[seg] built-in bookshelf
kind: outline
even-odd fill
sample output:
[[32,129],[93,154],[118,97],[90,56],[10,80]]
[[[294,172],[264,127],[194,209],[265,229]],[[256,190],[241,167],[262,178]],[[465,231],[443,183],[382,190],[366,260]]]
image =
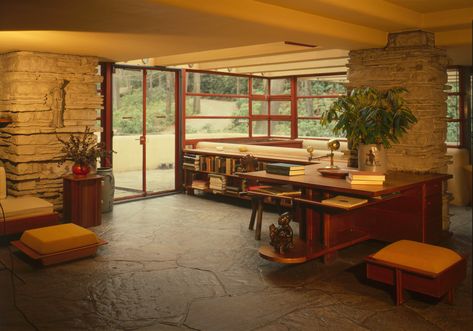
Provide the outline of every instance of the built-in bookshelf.
[[[192,149],[184,151],[182,168],[184,173],[184,187],[187,193],[194,194],[194,190],[202,191],[207,193],[220,194],[237,197],[246,198],[247,187],[253,183],[248,184],[246,180],[240,177],[237,173],[246,171],[248,166],[244,164],[243,158],[247,155],[245,153],[239,154],[233,154],[226,152],[213,152]],[[279,157],[255,156],[255,162],[252,167],[252,171],[265,170],[268,163],[279,162],[286,160]],[[290,159],[291,163],[301,164],[303,165],[311,163],[306,160],[298,160]]]

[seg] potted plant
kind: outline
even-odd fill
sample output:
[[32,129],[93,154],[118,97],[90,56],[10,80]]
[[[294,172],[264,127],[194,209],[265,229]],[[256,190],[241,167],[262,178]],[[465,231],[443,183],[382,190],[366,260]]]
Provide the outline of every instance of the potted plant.
[[58,163],[61,164],[69,160],[73,161],[72,171],[74,175],[83,176],[87,175],[91,171],[91,166],[95,166],[98,157],[102,157],[107,154],[103,144],[101,143],[97,143],[93,133],[88,126],[85,131],[82,135],[71,135],[67,141],[57,137],[59,141],[63,144],[61,151],[63,154]]
[[386,91],[382,91],[369,87],[354,88],[349,95],[338,98],[329,109],[322,113],[321,124],[326,125],[332,122],[336,122],[333,129],[334,133],[345,133],[351,148],[358,148],[358,166],[360,170],[379,171],[386,172],[385,152],[383,148],[390,148],[393,143],[398,143],[400,138],[417,120],[412,111],[408,108],[402,95],[407,89],[399,87],[390,89]]

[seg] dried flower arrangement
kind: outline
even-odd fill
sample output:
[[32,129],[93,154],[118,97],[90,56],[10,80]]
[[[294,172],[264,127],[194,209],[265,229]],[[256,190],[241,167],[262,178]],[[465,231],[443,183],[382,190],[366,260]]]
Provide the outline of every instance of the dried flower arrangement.
[[88,126],[82,135],[73,135],[72,133],[67,141],[57,137],[57,138],[63,145],[61,151],[63,154],[61,158],[58,162],[60,165],[71,159],[75,163],[73,164],[83,167],[89,167],[95,165],[98,157],[103,157],[108,154],[103,143],[97,143],[93,134],[93,133]]

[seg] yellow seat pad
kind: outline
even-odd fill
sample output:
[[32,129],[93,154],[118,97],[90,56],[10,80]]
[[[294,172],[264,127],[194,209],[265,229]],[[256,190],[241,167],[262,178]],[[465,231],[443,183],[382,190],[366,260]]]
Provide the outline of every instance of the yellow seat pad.
[[66,223],[68,224],[63,224],[28,230],[24,232],[20,239],[21,242],[42,255],[51,254],[98,243],[98,238],[94,232],[72,223]]
[[455,263],[461,260],[461,256],[455,252],[449,249],[419,242],[407,240],[401,240],[387,246],[376,253],[372,257],[378,260],[386,262],[400,265],[416,269],[427,272],[438,274]]

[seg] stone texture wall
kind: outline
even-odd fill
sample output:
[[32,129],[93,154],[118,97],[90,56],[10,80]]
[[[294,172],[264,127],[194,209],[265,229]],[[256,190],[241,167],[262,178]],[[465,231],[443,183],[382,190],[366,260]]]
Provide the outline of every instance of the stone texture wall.
[[8,194],[13,196],[32,195],[52,201],[58,210],[62,205],[62,176],[70,171],[70,162],[58,167],[57,161],[60,156],[61,145],[57,139],[57,135],[66,141],[70,134],[85,132],[86,125],[95,129],[97,115],[103,101],[97,90],[97,84],[102,80],[97,71],[98,59],[94,57],[25,52],[15,52],[0,55],[0,117],[11,119],[11,123],[0,129],[0,156],[7,173]]
[[445,50],[435,48],[433,33],[419,31],[395,33],[389,34],[387,47],[380,49],[368,49],[351,51],[349,55],[348,73],[349,87],[369,86],[383,90],[399,86],[407,88],[409,92],[405,96],[409,106],[419,121],[406,135],[401,138],[400,142],[387,151],[388,165],[389,170],[428,172],[446,172],[449,158],[446,154],[446,120],[447,112],[445,86],[447,79],[446,69],[448,62]]

